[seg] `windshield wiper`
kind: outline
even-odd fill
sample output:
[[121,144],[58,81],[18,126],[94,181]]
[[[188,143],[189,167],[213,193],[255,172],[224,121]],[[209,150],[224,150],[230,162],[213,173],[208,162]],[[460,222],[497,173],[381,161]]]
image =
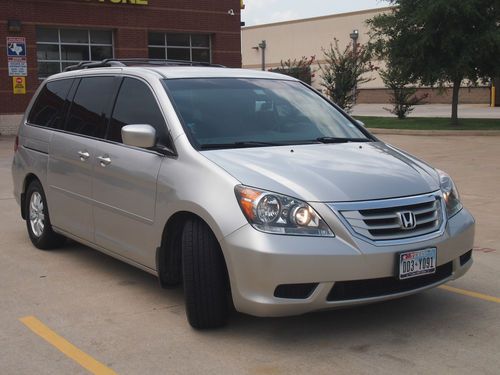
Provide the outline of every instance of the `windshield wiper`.
[[240,141],[238,142],[229,143],[209,144],[204,144],[200,145],[201,150],[202,149],[213,149],[234,148],[240,148],[255,147],[278,146],[282,145],[283,144],[269,142],[253,141]]
[[316,138],[316,141],[323,143],[340,143],[359,142],[371,142],[371,140],[366,138],[349,138],[329,137],[318,137],[320,138]]

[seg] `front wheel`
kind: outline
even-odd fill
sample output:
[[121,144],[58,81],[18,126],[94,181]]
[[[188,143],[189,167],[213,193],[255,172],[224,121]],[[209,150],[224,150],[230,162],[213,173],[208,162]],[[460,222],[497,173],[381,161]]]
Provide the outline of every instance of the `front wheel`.
[[228,303],[229,299],[229,284],[225,262],[217,240],[207,224],[198,219],[191,219],[185,225],[182,236],[182,258],[183,280],[186,304],[187,319],[193,328],[200,329],[220,327],[226,324],[229,313]]
[[56,248],[62,245],[65,241],[64,237],[54,232],[51,225],[48,210],[46,198],[42,187],[39,181],[33,181],[29,186],[26,193],[26,205],[25,210],[27,218],[26,219],[27,228],[30,239],[34,246],[40,249],[45,250]]

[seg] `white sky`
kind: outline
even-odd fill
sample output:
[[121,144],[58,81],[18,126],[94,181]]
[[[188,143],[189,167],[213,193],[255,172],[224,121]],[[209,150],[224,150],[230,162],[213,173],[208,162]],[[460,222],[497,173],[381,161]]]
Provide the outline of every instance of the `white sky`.
[[384,0],[245,0],[246,9],[242,11],[242,21],[246,22],[247,26],[305,18],[355,11],[382,7],[389,6],[388,2]]

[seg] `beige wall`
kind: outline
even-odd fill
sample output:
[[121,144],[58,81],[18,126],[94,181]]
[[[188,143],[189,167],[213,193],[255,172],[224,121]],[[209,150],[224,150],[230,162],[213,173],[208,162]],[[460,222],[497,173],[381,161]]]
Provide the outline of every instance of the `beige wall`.
[[[251,48],[258,45],[262,40],[266,40],[267,45],[266,54],[266,68],[269,69],[279,66],[282,60],[297,59],[314,55],[320,63],[324,61],[324,55],[321,48],[327,47],[333,42],[335,38],[339,40],[339,46],[342,50],[347,44],[351,43],[350,34],[356,28],[359,32],[358,43],[365,44],[369,41],[367,20],[381,13],[390,11],[391,7],[348,13],[248,27],[242,28],[242,51],[243,67],[251,69],[261,69],[261,51]],[[389,94],[377,72],[367,74],[367,78],[373,78],[367,83],[360,85],[359,103],[387,103],[389,99]],[[489,88],[481,86],[469,89],[465,83],[460,92],[460,103],[489,103]],[[428,95],[427,103],[451,103],[451,95],[441,90],[432,90],[428,88],[419,88],[419,93]],[[313,80],[313,87],[321,89],[321,73],[317,71]],[[377,65],[382,69],[385,65],[381,60]]]
[[[348,13],[302,20],[276,23],[266,25],[246,27],[242,29],[242,55],[244,68],[261,69],[261,51],[251,48],[256,46],[263,40],[267,41],[266,58],[266,69],[279,66],[281,60],[300,58],[304,56],[309,57],[313,55],[321,62],[323,58],[322,47],[328,47],[336,37],[342,50],[351,40],[349,34],[355,29],[359,30],[359,43],[364,44],[368,42],[368,28],[365,21],[373,17],[381,12],[390,10],[391,8],[380,9]],[[375,79],[365,84],[360,88],[384,88],[383,83],[377,73],[373,73],[369,76]],[[317,73],[312,85],[318,87],[320,82],[319,73]]]

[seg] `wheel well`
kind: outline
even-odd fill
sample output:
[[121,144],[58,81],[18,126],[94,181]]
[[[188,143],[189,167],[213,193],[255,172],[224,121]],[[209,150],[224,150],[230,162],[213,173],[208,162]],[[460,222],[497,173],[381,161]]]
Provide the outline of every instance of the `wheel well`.
[[26,203],[26,191],[29,185],[35,180],[40,182],[40,181],[37,176],[31,173],[25,177],[24,182],[22,188],[20,200],[21,204],[20,203],[21,209],[21,214],[22,218],[26,220],[26,209],[25,211]]
[[[182,282],[182,265],[181,261],[182,253],[182,232],[185,224],[188,220],[193,219],[201,220],[209,226],[202,218],[195,214],[190,212],[178,212],[170,217],[163,230],[161,243],[157,250],[156,259],[157,268],[159,280],[162,287],[166,287],[178,285]],[[227,275],[227,263],[226,265],[226,277]],[[223,254],[221,253],[222,257],[225,261]]]

